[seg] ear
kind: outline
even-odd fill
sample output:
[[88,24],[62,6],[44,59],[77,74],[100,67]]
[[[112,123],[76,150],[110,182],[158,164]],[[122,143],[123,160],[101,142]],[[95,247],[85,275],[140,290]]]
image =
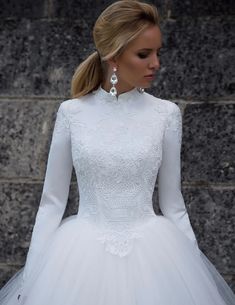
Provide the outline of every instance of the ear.
[[113,69],[113,67],[117,67],[118,65],[117,57],[116,56],[112,58],[107,60],[107,62],[110,68]]

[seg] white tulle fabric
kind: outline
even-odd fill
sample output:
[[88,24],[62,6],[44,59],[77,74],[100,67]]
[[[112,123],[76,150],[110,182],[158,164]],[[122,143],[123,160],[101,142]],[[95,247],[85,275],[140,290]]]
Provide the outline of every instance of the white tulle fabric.
[[[61,103],[58,111],[51,144],[43,190],[25,266],[14,275],[0,291],[0,305],[95,305],[235,305],[234,294],[217,270],[199,248],[192,228],[181,192],[180,156],[182,132],[182,121],[179,107],[170,101],[160,99],[146,93],[139,93],[136,88],[115,98],[99,86],[97,90],[79,99],[68,100]],[[80,197],[78,214],[62,220],[68,197],[71,176],[73,165],[76,172]],[[158,178],[159,204],[163,215],[156,215],[153,210],[152,197],[157,176]]]

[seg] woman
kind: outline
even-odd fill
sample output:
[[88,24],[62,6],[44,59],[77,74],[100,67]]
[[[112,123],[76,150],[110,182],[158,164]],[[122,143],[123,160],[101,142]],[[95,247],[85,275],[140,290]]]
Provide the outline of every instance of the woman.
[[[62,102],[58,111],[48,161],[44,186],[25,266],[4,286],[0,293],[0,300],[2,305],[22,304],[27,305],[135,305],[227,305],[235,304],[234,294],[212,264],[200,250],[188,216],[180,188],[180,158],[182,123],[179,107],[171,101],[159,99],[143,91],[150,86],[153,78],[160,65],[158,54],[162,44],[158,13],[155,7],[141,2],[128,0],[115,2],[102,13],[96,22],[93,33],[97,50],[80,65],[73,76],[72,85],[72,99]],[[78,181],[80,200],[78,214],[61,222],[67,201],[72,170],[74,165]],[[155,215],[152,205],[152,197],[157,176],[158,176],[159,204],[163,215]]]

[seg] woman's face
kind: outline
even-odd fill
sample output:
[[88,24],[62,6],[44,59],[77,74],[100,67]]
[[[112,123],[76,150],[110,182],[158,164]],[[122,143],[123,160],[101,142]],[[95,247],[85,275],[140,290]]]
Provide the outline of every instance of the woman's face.
[[124,92],[130,90],[135,87],[148,88],[153,80],[157,70],[160,68],[159,55],[159,51],[162,45],[161,34],[160,30],[158,26],[150,26],[134,40],[130,43],[122,54],[116,59],[112,62],[111,67],[117,67],[117,71],[118,83],[115,85],[119,92]]

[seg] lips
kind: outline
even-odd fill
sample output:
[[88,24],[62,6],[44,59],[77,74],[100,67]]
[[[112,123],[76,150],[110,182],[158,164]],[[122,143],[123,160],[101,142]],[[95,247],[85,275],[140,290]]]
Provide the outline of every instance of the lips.
[[155,77],[155,75],[153,74],[149,75],[144,76],[144,78],[148,79],[149,80],[153,80]]

